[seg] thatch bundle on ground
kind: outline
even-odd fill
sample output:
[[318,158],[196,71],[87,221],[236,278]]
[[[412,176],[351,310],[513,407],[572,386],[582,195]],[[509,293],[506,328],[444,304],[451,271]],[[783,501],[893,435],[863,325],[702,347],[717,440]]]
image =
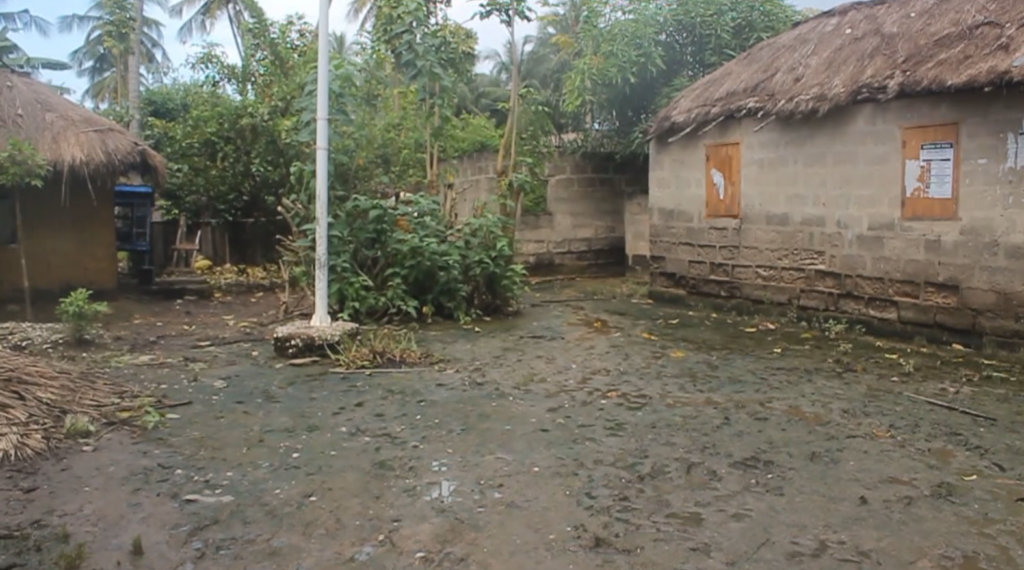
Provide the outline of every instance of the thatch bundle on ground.
[[6,146],[9,140],[18,139],[29,143],[48,160],[55,176],[65,180],[72,179],[94,182],[106,180],[113,181],[130,171],[150,177],[161,187],[166,177],[166,160],[115,123],[78,105],[62,96],[53,88],[32,78],[26,74],[0,69],[0,147]]
[[760,43],[683,91],[655,117],[649,135],[655,137],[698,131],[725,118],[751,116],[786,119],[822,115],[831,110],[856,103],[922,95],[997,88],[1019,88],[1024,86],[1024,0],[870,0],[845,4],[804,21],[783,34]]
[[28,458],[47,451],[64,440],[66,430],[70,427],[82,431],[82,423],[98,425],[106,419],[111,419],[117,410],[130,403],[134,392],[131,388],[100,379],[68,365],[57,364],[34,356],[0,349],[0,463]]

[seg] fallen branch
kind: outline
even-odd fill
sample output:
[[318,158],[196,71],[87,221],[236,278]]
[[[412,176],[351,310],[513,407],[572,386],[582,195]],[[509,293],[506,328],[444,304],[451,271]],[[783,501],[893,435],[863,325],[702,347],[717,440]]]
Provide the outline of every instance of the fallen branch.
[[538,301],[537,304],[558,304],[580,302],[603,301],[610,301],[615,299],[608,297],[573,297],[571,298],[563,298],[543,299]]
[[918,395],[912,393],[904,392],[904,395],[930,404],[975,417],[992,421],[997,421],[997,418],[966,408],[949,403],[934,399]]
[[238,344],[254,342],[260,340],[262,340],[255,335],[251,336],[239,337],[207,341],[196,342],[192,347],[198,349],[207,348],[220,347]]
[[420,367],[418,368],[394,368],[386,369],[382,368],[378,369],[333,369],[329,370],[330,373],[342,375],[365,374],[369,375],[375,373],[398,373],[422,371],[428,371],[433,369],[426,367]]
[[168,409],[186,406],[192,404],[192,400],[182,400],[184,401],[163,403],[153,406],[157,409]]

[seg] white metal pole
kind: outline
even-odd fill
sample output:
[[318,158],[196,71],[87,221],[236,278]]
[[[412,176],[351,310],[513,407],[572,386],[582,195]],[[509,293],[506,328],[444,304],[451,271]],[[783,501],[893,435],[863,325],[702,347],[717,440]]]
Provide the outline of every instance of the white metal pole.
[[315,261],[315,288],[314,311],[311,321],[311,326],[327,326],[332,323],[328,310],[328,232],[329,200],[328,196],[329,122],[330,43],[329,30],[329,11],[332,0],[320,0],[319,11],[316,110],[316,145],[315,180],[316,200]]

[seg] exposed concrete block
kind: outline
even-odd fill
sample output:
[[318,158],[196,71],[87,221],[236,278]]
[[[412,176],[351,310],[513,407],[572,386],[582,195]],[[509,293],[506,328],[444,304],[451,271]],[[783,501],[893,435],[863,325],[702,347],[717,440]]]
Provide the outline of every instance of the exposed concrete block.
[[848,283],[853,285],[847,289],[853,293],[864,296],[881,297],[886,296],[887,288],[886,280],[883,278],[856,275],[844,280],[844,285]]
[[923,286],[921,282],[904,280],[888,280],[888,296],[892,298],[910,300],[916,301],[921,299]]
[[727,263],[710,263],[710,276],[713,277],[723,279],[731,279],[731,265]]
[[812,287],[823,290],[840,291],[842,288],[842,281],[843,277],[842,273],[835,271],[819,269],[810,270],[810,277],[809,282]]
[[867,315],[873,318],[883,320],[890,320],[894,321],[898,319],[898,306],[896,301],[885,299],[874,298],[868,299],[865,306]]
[[758,281],[758,274],[755,267],[750,265],[733,265],[732,274],[734,280],[752,282]]
[[794,287],[779,285],[762,284],[752,283],[739,283],[739,291],[741,297],[752,301],[776,304],[791,304],[799,295],[799,290]]
[[881,255],[885,253],[887,237],[880,235],[871,235],[859,234],[854,239],[854,244],[857,251],[864,254],[871,255]]
[[875,216],[868,216],[866,228],[868,232],[895,232],[897,229],[897,219],[891,215],[873,215]]
[[960,288],[955,285],[928,282],[923,285],[922,301],[938,306],[949,307],[958,306],[960,297]]
[[537,241],[517,239],[515,244],[516,248],[516,253],[520,255],[534,255],[544,253],[549,251],[549,243],[545,241]]
[[948,307],[941,307],[937,309],[935,321],[937,325],[954,330],[973,330],[975,327],[975,315],[971,310]]
[[998,292],[986,289],[968,288],[963,288],[960,292],[960,305],[966,308],[978,311],[995,311],[1005,306],[1004,295]]
[[938,264],[935,260],[919,259],[907,259],[902,262],[901,274],[904,278],[919,281],[933,281],[938,279]]
[[908,301],[898,301],[898,317],[900,322],[910,324],[928,326],[935,326],[935,321],[936,307],[923,303]]
[[705,277],[710,275],[710,265],[708,262],[691,260],[688,265],[687,275],[694,277]]
[[834,310],[837,304],[836,296],[831,293],[822,291],[810,290],[800,290],[799,298],[797,302],[798,306],[809,309],[824,311],[830,310]]
[[862,315],[867,313],[867,298],[855,295],[845,294],[837,297],[837,307],[840,312],[856,315]]
[[987,312],[977,314],[976,321],[976,329],[983,334],[996,336],[1004,338],[1024,338],[1024,325],[1009,315],[1001,313]]

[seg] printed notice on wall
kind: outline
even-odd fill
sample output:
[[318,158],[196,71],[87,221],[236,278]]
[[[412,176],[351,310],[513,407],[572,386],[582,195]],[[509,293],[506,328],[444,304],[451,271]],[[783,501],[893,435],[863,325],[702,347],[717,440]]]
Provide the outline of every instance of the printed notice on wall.
[[920,150],[920,165],[919,188],[923,190],[922,197],[944,199],[953,199],[954,142],[935,142],[922,144]]

